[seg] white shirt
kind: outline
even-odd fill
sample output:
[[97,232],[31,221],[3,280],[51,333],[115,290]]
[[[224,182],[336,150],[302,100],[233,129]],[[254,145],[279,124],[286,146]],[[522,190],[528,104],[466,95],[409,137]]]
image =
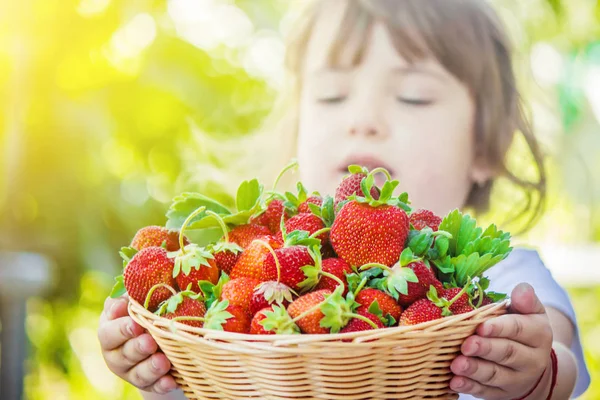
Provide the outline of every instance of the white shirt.
[[[571,348],[577,360],[578,366],[578,376],[572,398],[578,397],[587,389],[590,383],[590,376],[584,358],[575,313],[567,293],[554,279],[550,271],[546,268],[537,251],[520,248],[515,248],[507,258],[486,272],[491,281],[489,290],[510,294],[512,290],[518,283],[525,282],[530,284],[535,290],[538,297],[545,306],[554,308],[560,311],[571,320],[576,330]],[[458,400],[474,400],[474,396],[466,395],[460,395]]]

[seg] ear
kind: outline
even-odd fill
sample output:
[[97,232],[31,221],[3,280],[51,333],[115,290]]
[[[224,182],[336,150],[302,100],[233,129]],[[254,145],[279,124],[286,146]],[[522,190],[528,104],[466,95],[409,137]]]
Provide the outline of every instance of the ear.
[[479,186],[483,186],[487,182],[496,176],[494,170],[490,167],[488,162],[481,157],[477,157],[473,162],[470,173],[470,178],[475,184]]

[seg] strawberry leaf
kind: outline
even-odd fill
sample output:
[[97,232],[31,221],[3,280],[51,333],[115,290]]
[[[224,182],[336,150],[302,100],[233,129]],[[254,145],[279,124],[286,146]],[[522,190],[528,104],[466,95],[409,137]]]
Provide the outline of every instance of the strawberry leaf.
[[207,311],[205,315],[205,321],[203,327],[207,329],[219,330],[223,330],[223,325],[228,319],[234,316],[225,309],[229,306],[229,301],[227,300],[220,301],[214,302],[211,306]]
[[490,298],[494,303],[504,300],[507,296],[507,294],[503,293],[499,293],[491,291],[490,292],[486,292],[486,296]]
[[111,291],[110,296],[112,298],[117,298],[121,296],[126,293],[126,289],[124,285],[124,279],[123,274],[119,276],[115,277],[115,283]]
[[242,182],[239,187],[237,192],[236,199],[236,206],[238,211],[247,211],[254,210],[259,204],[263,189],[262,184],[261,186],[256,178],[251,180]]
[[358,173],[368,174],[368,170],[362,166],[353,164],[348,166],[348,171],[352,174],[360,174]]
[[205,301],[207,307],[210,308],[212,304],[218,301],[221,296],[223,285],[229,281],[229,276],[225,272],[221,272],[221,275],[216,285],[213,284],[209,281],[202,280],[198,282],[200,289],[206,300]]
[[212,265],[207,261],[214,258],[213,254],[205,248],[192,243],[184,247],[185,253],[181,249],[167,254],[168,258],[174,258],[173,278],[177,277],[182,271],[186,276],[190,273],[192,268],[198,270],[201,265],[212,269]]
[[449,246],[449,238],[448,238],[444,236],[438,236],[435,240],[434,247],[438,254],[438,258],[440,258],[445,257],[448,252]]
[[431,228],[424,228],[423,230],[419,231],[414,230],[410,231],[408,241],[408,246],[416,256],[421,257],[425,255],[428,251],[433,243],[433,237]]
[[273,331],[277,334],[300,334],[300,329],[292,319],[285,308],[282,306],[273,306],[271,311],[264,311],[263,314],[267,317],[259,322],[264,328],[267,331]]
[[330,227],[333,223],[335,218],[334,204],[334,200],[331,196],[327,196],[323,198],[322,205],[320,210],[322,215],[320,215],[324,222],[326,227]]
[[[216,201],[208,197],[198,193],[186,192],[174,198],[172,203],[166,215],[167,218],[166,229],[179,230],[188,216],[197,209],[202,206],[206,207],[206,210],[210,210],[221,215],[228,215],[232,213],[228,208]],[[203,219],[207,215],[203,212],[197,215],[190,223]]]
[[384,202],[388,200],[392,197],[393,193],[393,192],[399,184],[399,181],[395,180],[389,181],[390,180],[384,182],[384,184],[381,190],[380,198],[379,200]]
[[321,207],[320,207],[317,205],[312,203],[308,203],[308,206],[311,212],[315,215],[319,217],[322,217],[322,212]]
[[319,323],[321,327],[330,329],[330,333],[338,333],[341,329],[347,325],[352,317],[352,313],[354,309],[359,304],[354,301],[353,293],[348,294],[347,298],[343,298],[342,294],[343,287],[338,287],[332,294],[325,296],[325,300],[320,307],[320,309],[324,316]]
[[231,242],[223,242],[221,241],[215,244],[209,244],[206,248],[208,251],[214,254],[226,251],[228,251],[234,254],[237,254],[243,252],[243,250],[238,244]]
[[405,266],[415,261],[415,258],[413,253],[410,247],[406,247],[402,252],[400,258],[400,266],[404,267]]
[[384,271],[384,275],[387,275],[386,280],[386,291],[390,294],[397,300],[400,294],[408,295],[408,282],[412,282],[414,283],[418,282],[418,278],[412,269],[403,267],[395,266],[390,273],[389,271]]
[[316,287],[320,280],[321,266],[316,266],[309,265],[301,267],[306,279],[299,283],[298,286],[302,292],[306,292],[310,291]]
[[119,252],[119,254],[123,260],[124,268],[128,263],[137,253],[139,251],[132,247],[122,247]]

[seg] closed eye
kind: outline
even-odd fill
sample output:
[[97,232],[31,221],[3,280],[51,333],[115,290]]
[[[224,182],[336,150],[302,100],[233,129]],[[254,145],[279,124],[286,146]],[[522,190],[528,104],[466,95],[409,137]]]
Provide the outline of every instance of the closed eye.
[[397,97],[397,101],[410,105],[417,106],[425,106],[433,104],[433,100],[425,99],[412,98],[402,97]]
[[336,95],[338,96],[333,96],[321,97],[317,99],[318,102],[323,103],[330,104],[334,104],[343,102],[346,98],[346,96],[344,95]]

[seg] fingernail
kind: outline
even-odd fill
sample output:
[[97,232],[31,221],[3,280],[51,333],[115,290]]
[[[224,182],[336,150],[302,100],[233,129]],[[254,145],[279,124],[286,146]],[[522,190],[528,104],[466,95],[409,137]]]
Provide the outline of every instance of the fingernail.
[[482,328],[482,332],[481,332],[483,336],[489,336],[491,334],[492,330],[492,326],[490,325],[484,325]]
[[159,369],[158,365],[157,365],[155,357],[152,357],[151,360],[151,364],[152,368],[156,371],[160,370]]
[[459,369],[463,372],[467,371],[469,367],[469,363],[466,359],[462,364],[461,368]]
[[109,310],[110,317],[113,318],[115,314],[116,309],[118,305],[118,302],[114,302],[111,306]]
[[478,352],[479,348],[479,343],[474,341],[468,349],[469,350],[468,352],[469,354],[467,355],[474,355]]
[[455,381],[453,386],[458,389],[464,386],[464,383],[462,379],[459,379],[455,380]]

